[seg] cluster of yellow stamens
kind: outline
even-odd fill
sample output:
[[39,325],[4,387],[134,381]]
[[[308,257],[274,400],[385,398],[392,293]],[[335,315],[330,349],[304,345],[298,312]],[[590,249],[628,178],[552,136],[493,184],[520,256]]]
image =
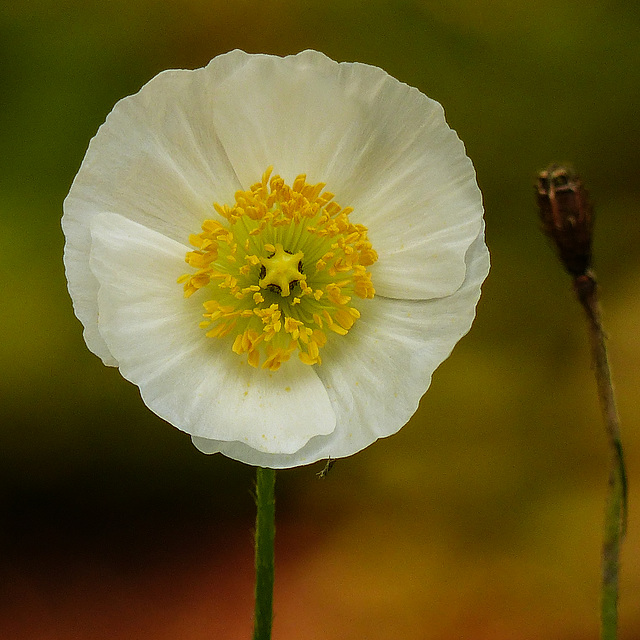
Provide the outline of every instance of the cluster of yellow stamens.
[[178,282],[183,283],[185,298],[204,288],[209,298],[204,304],[205,311],[202,326],[210,337],[233,337],[232,348],[235,353],[246,354],[250,365],[276,371],[296,350],[301,361],[310,365],[321,363],[320,350],[327,341],[327,330],[339,335],[346,335],[361,314],[353,304],[353,297],[373,298],[375,292],[367,268],[378,259],[367,237],[367,227],[352,224],[349,219],[352,208],[342,208],[332,200],[334,195],[323,190],[326,184],[307,184],[305,175],[299,175],[289,187],[280,176],[271,176],[271,166],[250,190],[236,192],[234,206],[214,204],[214,208],[224,221],[205,220],[201,233],[190,236],[189,241],[196,249],[187,253],[185,261],[197,271],[180,277]]

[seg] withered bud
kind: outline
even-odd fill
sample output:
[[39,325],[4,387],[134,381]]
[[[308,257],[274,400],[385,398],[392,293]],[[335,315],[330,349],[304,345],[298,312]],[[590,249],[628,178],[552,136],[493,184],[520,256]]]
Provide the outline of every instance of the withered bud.
[[554,164],[538,174],[536,192],[543,232],[552,239],[557,248],[560,260],[569,273],[575,277],[583,276],[591,266],[591,243],[593,223],[593,214],[587,192],[582,185],[580,178],[569,168]]

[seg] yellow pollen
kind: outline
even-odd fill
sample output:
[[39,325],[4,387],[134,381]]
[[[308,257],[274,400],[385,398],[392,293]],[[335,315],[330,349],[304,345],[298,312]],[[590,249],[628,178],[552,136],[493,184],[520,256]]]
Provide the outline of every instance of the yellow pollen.
[[375,292],[368,267],[375,263],[377,255],[368,239],[366,226],[349,222],[352,207],[343,208],[333,201],[333,194],[324,190],[324,183],[308,184],[304,174],[298,175],[290,187],[269,168],[258,182],[246,191],[237,191],[234,205],[213,203],[213,208],[219,217],[203,221],[201,233],[191,235],[188,240],[195,249],[186,253],[185,260],[193,271],[180,277],[177,282],[183,284],[185,298],[203,291],[204,320],[200,324],[207,336],[229,341],[229,347],[234,353],[244,356],[250,366],[275,372],[295,354],[306,365],[322,365],[321,351],[325,344],[351,331],[365,307],[354,301],[374,298]]

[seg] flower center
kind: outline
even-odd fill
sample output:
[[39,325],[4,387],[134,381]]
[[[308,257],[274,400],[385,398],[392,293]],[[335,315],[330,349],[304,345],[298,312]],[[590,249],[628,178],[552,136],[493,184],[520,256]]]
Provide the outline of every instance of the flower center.
[[259,284],[261,288],[274,290],[280,292],[283,297],[289,296],[291,291],[291,287],[298,283],[304,277],[300,270],[302,267],[302,259],[304,255],[302,251],[294,254],[284,250],[282,244],[275,244],[275,251],[268,258],[259,258],[262,265],[260,272],[260,276]]
[[222,339],[228,336],[233,352],[246,355],[251,366],[275,371],[296,352],[303,364],[321,364],[320,350],[332,335],[345,336],[360,316],[353,298],[373,298],[375,293],[367,267],[378,259],[367,237],[367,227],[352,224],[349,219],[352,208],[342,208],[333,201],[333,194],[323,191],[325,184],[307,184],[305,175],[299,175],[289,187],[280,176],[271,176],[271,166],[250,190],[236,192],[234,206],[213,204],[222,220],[204,220],[201,233],[192,235],[188,238],[196,250],[187,252],[185,260],[196,271],[179,277],[186,298],[203,289],[207,296],[202,327],[207,329],[207,336]]

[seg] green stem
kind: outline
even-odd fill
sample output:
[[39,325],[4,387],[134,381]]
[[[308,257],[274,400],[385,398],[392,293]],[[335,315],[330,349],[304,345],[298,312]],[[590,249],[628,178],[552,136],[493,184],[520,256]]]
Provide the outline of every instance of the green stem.
[[618,582],[620,545],[623,533],[621,523],[624,518],[625,488],[624,469],[620,462],[615,464],[610,473],[605,522],[605,532],[602,553],[602,582],[601,605],[601,640],[616,640],[617,636],[618,608]]
[[271,640],[271,635],[273,611],[274,559],[275,521],[275,473],[274,469],[257,468],[256,495],[257,510],[255,540],[255,562],[256,574],[254,623],[253,640]]
[[626,530],[627,512],[627,481],[620,432],[620,428],[606,346],[605,336],[601,323],[596,281],[593,273],[589,271],[575,280],[575,284],[577,295],[587,315],[593,361],[599,396],[609,442],[611,462],[605,519],[605,527],[602,554],[601,627],[601,640],[616,640],[618,616],[617,610],[618,600],[618,581],[620,546]]

